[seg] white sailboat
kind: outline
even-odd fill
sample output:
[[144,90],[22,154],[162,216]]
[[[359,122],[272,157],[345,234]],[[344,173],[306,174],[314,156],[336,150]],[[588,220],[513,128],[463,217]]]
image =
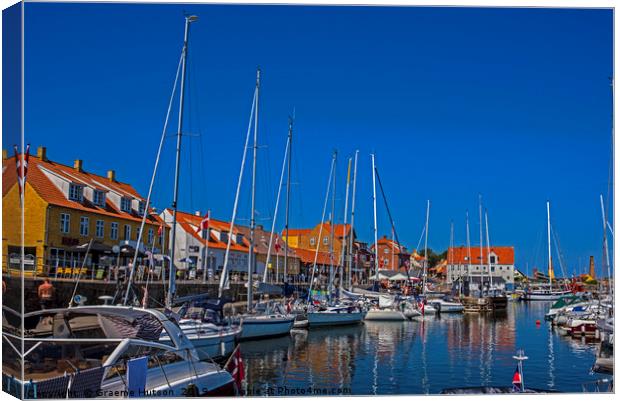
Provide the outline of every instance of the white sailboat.
[[[363,320],[365,313],[358,305],[352,302],[345,302],[335,303],[330,298],[331,303],[324,304],[309,302],[306,315],[309,327],[326,326],[333,326],[353,324],[358,324]],[[319,238],[321,238],[323,225],[333,177],[335,190],[335,174],[336,154],[334,151],[332,159],[330,171],[322,215],[321,224],[319,231]],[[312,301],[312,293],[318,257],[319,246],[317,243],[311,277],[311,282],[309,290],[309,301]],[[332,240],[332,265],[330,270],[329,296],[332,297],[333,279],[333,237]],[[333,190],[332,197],[332,235],[335,230],[333,225],[335,191]]]
[[[254,251],[255,241],[254,232],[256,228],[256,220],[255,216],[256,208],[256,166],[258,146],[258,107],[260,95],[260,68],[256,72],[256,88],[254,92],[254,144],[252,148],[252,185],[250,219],[250,247],[248,253],[248,296],[247,313],[241,315],[240,319],[243,330],[241,333],[241,340],[251,340],[261,338],[282,336],[289,334],[295,321],[295,316],[284,312],[280,305],[270,304],[261,309],[254,309],[253,289],[254,289],[253,277],[256,270],[256,255]],[[239,177],[239,185],[243,176],[243,161],[242,166],[241,173]],[[227,247],[226,251],[227,255],[231,248]],[[292,125],[289,125],[289,131],[292,131]],[[245,160],[245,149],[244,151],[244,162]],[[247,131],[249,136],[250,130]]]
[[550,208],[550,202],[547,200],[547,232],[548,254],[548,272],[549,280],[548,287],[541,287],[534,289],[529,289],[525,292],[524,297],[525,300],[542,300],[546,301],[551,300],[556,300],[564,296],[571,294],[571,291],[558,289],[554,289],[552,282],[554,276],[551,252],[551,243]]

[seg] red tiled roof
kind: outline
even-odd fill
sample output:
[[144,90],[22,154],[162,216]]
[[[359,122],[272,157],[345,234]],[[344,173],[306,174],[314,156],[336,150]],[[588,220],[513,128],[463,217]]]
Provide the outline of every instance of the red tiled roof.
[[[297,255],[300,259],[302,263],[309,264],[313,264],[315,259],[316,254],[316,250],[296,248],[295,251]],[[331,265],[331,260],[329,252],[323,252],[319,251],[317,259],[317,265]],[[334,262],[334,266],[339,266],[339,261],[337,255],[334,255],[335,258]]]
[[[393,248],[396,254],[409,254],[406,250],[404,246],[399,246],[397,242],[387,238],[385,236],[379,239],[378,238],[377,244],[380,245],[384,245],[390,248],[391,249]],[[374,250],[374,244],[371,245],[371,250],[375,251]]]
[[[496,263],[504,265],[514,265],[514,247],[502,246],[491,246],[490,251],[498,256]],[[461,247],[449,248],[447,257],[451,264],[468,264],[467,258],[468,256],[468,248],[462,245]],[[480,264],[480,247],[471,247],[470,250],[471,260],[470,264]],[[482,247],[482,257],[485,264],[488,259],[487,247]]]
[[[196,216],[195,214],[179,211],[177,211],[177,221],[183,230],[190,234],[194,238],[201,243],[206,244],[206,242],[197,230],[204,216]],[[220,249],[227,249],[227,240],[226,242],[218,240],[212,230],[228,232],[230,228],[230,223],[225,221],[217,220],[211,217],[209,221],[209,226],[211,229],[209,241],[209,247]],[[249,241],[244,236],[243,244],[238,244],[232,240],[230,250],[238,251],[247,253],[249,250]],[[233,229],[233,234],[240,233],[236,226]],[[166,209],[168,213],[172,213],[171,209]]]
[[[125,196],[130,196],[140,200],[144,200],[131,185],[115,181],[111,181],[106,177],[101,176],[83,171],[78,171],[71,167],[48,160],[44,161],[34,155],[30,155],[27,176],[27,185],[31,186],[42,199],[50,204],[119,218],[136,221],[141,221],[141,217],[136,213],[123,212],[116,208],[112,202],[107,197],[105,207],[96,206],[84,198],[83,202],[69,200],[63,193],[47,176],[43,171],[43,168],[67,180],[103,190],[108,188]],[[3,160],[3,176],[2,182],[3,197],[17,183],[16,175],[15,156]],[[156,219],[149,215],[149,223],[156,223]]]

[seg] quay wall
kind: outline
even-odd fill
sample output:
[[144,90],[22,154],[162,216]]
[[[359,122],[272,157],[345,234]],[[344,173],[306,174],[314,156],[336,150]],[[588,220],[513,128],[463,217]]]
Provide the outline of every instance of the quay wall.
[[[87,298],[86,305],[103,304],[99,297],[105,295],[114,296],[117,290],[117,283],[113,281],[91,280],[81,279],[76,293]],[[203,283],[199,281],[177,281],[177,296],[181,297],[189,295],[208,293],[211,297],[217,297],[218,293],[219,283],[213,282]],[[77,280],[67,279],[51,279],[55,292],[54,298],[49,307],[67,307]],[[3,298],[4,305],[17,311],[20,311],[21,281],[20,276],[10,276],[4,275],[3,279],[7,285]],[[42,309],[37,294],[37,289],[44,279],[38,278],[24,277],[25,309],[26,313]],[[243,302],[247,302],[247,289],[244,283],[236,283],[230,282],[230,290],[226,291],[225,296],[230,298],[237,303],[234,307],[238,310],[243,307]],[[148,291],[149,295],[149,307],[159,308],[164,306],[154,301],[163,302],[167,288],[160,282],[149,283]],[[137,288],[142,288],[145,284],[141,281],[133,285]],[[123,291],[120,296],[124,295]]]

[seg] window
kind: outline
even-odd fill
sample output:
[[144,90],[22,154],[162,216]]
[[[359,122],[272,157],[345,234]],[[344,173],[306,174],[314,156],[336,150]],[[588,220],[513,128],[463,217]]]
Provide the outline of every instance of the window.
[[101,238],[105,237],[104,236],[104,221],[102,220],[97,220],[96,223],[96,237]]
[[89,218],[84,216],[80,217],[80,235],[83,236],[88,236],[89,230]]
[[121,200],[121,211],[129,213],[131,212],[131,198],[126,197],[122,197]]
[[118,223],[114,222],[112,222],[110,228],[110,238],[114,240],[117,240],[118,238]]
[[239,244],[243,245],[243,238],[244,238],[243,234],[239,233],[236,236],[236,242]]
[[315,246],[316,242],[315,238],[313,236],[310,240],[310,244],[311,246]]
[[490,256],[490,263],[492,264],[496,263],[496,260],[495,256]]
[[69,233],[70,231],[70,216],[69,214],[61,213],[60,216],[60,229],[61,233]]
[[145,211],[145,202],[143,201],[139,201],[138,206],[138,212],[140,216],[143,216]]
[[70,184],[69,191],[69,199],[75,201],[81,202],[83,198],[83,188],[81,185],[75,184]]
[[129,225],[125,225],[124,228],[124,235],[123,239],[126,240],[130,240],[131,230],[131,226]]
[[153,228],[149,228],[148,233],[148,238],[147,240],[149,245],[153,244],[154,236],[154,232]]
[[328,238],[326,235],[323,239],[323,244],[326,245],[328,244]]
[[387,248],[385,248],[384,251],[384,253],[388,254],[389,253],[389,249]]
[[226,232],[221,232],[220,237],[220,241],[223,242],[227,243],[228,239],[228,233]]
[[93,199],[93,203],[98,206],[103,207],[105,206],[106,200],[106,196],[104,191],[99,190],[95,190],[94,192]]
[[[204,229],[201,231],[201,235],[203,239],[209,239],[209,229]],[[161,245],[161,240],[160,243]]]

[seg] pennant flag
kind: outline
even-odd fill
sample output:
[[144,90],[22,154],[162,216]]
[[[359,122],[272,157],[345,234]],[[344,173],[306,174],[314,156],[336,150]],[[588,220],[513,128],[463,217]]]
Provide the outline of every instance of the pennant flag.
[[242,383],[245,378],[245,372],[244,363],[241,357],[240,348],[238,344],[230,358],[226,364],[225,369],[230,373],[234,380],[238,388],[241,387]]
[[517,367],[513,376],[512,383],[515,390],[516,391],[520,391],[522,390],[521,387],[522,384],[521,375],[519,371],[519,368]]
[[161,237],[163,233],[164,229],[164,228],[163,224],[161,224],[158,229],[158,232],[157,233],[159,237]]
[[14,145],[14,150],[15,154],[17,177],[18,187],[20,199],[22,198],[24,191],[25,185],[28,166],[29,156],[29,152],[30,144],[26,146],[25,155],[19,155],[17,145]]
[[201,221],[198,228],[197,229],[197,233],[199,233],[205,230],[208,230],[209,226],[209,221],[210,211],[208,211],[204,218]]

